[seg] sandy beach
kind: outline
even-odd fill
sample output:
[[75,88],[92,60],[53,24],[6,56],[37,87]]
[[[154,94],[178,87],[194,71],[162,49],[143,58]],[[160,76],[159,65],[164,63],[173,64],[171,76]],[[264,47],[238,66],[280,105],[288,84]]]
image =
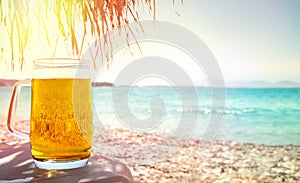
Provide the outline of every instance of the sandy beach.
[[[106,130],[100,129],[95,129],[94,146],[93,153],[111,157],[125,162],[130,168],[136,182],[235,182],[300,182],[300,146],[289,145],[279,146],[271,146],[245,143],[217,141],[209,142],[202,142],[197,139],[192,139],[186,140],[175,137],[141,132],[137,132],[121,129]],[[14,141],[18,139],[10,134],[6,129],[6,122],[3,117],[0,122],[0,142]],[[19,124],[21,129],[26,128],[26,124]]]

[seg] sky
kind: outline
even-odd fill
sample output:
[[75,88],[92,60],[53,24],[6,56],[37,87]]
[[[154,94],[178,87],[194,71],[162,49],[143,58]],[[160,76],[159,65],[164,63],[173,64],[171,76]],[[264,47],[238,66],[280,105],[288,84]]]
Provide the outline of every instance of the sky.
[[[156,0],[156,19],[175,23],[184,27],[197,35],[208,47],[212,52],[216,59],[221,69],[225,81],[243,81],[262,80],[270,82],[276,82],[284,80],[290,80],[296,82],[300,82],[300,25],[299,17],[300,11],[300,1],[296,0],[191,0],[185,0],[182,5],[180,1],[176,0],[174,5],[169,0]],[[0,78],[22,77],[25,74],[10,73],[1,62],[0,71],[2,74]],[[146,10],[139,14],[141,20],[153,18]]]
[[165,0],[161,6],[161,0],[157,4],[157,15],[158,19],[174,22],[187,28],[198,35],[207,45],[213,53],[219,64],[225,80],[230,81],[243,80],[247,81],[254,80],[262,80],[272,82],[277,82],[283,80],[290,80],[300,82],[300,23],[299,19],[300,15],[300,1],[296,0],[253,0],[249,1],[245,0],[186,0],[182,6],[179,2],[174,7],[181,16],[172,16],[172,8]]

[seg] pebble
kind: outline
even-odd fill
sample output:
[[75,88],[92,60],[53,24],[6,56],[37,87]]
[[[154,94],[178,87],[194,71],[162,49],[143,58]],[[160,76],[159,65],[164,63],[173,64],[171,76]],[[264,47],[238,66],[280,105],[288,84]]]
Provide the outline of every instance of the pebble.
[[224,153],[220,153],[220,156],[226,159],[232,159],[233,156],[232,153],[228,152],[222,152]]
[[289,162],[283,162],[282,165],[283,167],[293,170],[295,169],[295,165],[293,163]]
[[285,156],[284,158],[283,156],[283,161],[289,161],[291,158],[287,156]]

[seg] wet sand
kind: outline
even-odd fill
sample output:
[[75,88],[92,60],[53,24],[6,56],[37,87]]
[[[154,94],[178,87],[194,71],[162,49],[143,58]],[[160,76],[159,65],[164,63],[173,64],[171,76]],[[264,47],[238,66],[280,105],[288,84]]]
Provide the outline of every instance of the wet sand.
[[[135,132],[121,129],[107,130],[96,129],[95,132],[93,153],[108,156],[125,162],[130,168],[136,182],[235,182],[300,182],[300,146],[291,145],[277,146],[273,146],[245,143],[217,141],[209,142],[202,142],[196,139],[191,139],[187,140],[175,137],[141,132]],[[0,119],[0,142],[14,141],[19,139],[9,134],[6,128],[6,122]],[[20,129],[26,128],[27,124],[19,124]]]

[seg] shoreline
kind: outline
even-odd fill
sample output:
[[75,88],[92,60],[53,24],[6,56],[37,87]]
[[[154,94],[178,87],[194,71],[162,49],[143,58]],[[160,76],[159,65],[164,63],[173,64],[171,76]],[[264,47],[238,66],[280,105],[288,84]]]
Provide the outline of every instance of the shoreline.
[[[205,147],[200,139],[190,139],[186,140],[177,137],[154,134],[143,132],[137,132],[121,129],[116,129],[102,130],[97,129],[97,134],[94,135],[93,153],[110,157],[125,162],[130,168],[133,176],[136,182],[220,182],[300,182],[300,146],[294,145],[267,145],[235,142],[229,141],[217,141],[208,142]],[[4,118],[0,118],[0,125],[1,129],[0,138],[1,142],[5,142],[21,140],[9,134],[6,128],[6,122]],[[26,124],[19,123],[18,129],[26,129]]]

